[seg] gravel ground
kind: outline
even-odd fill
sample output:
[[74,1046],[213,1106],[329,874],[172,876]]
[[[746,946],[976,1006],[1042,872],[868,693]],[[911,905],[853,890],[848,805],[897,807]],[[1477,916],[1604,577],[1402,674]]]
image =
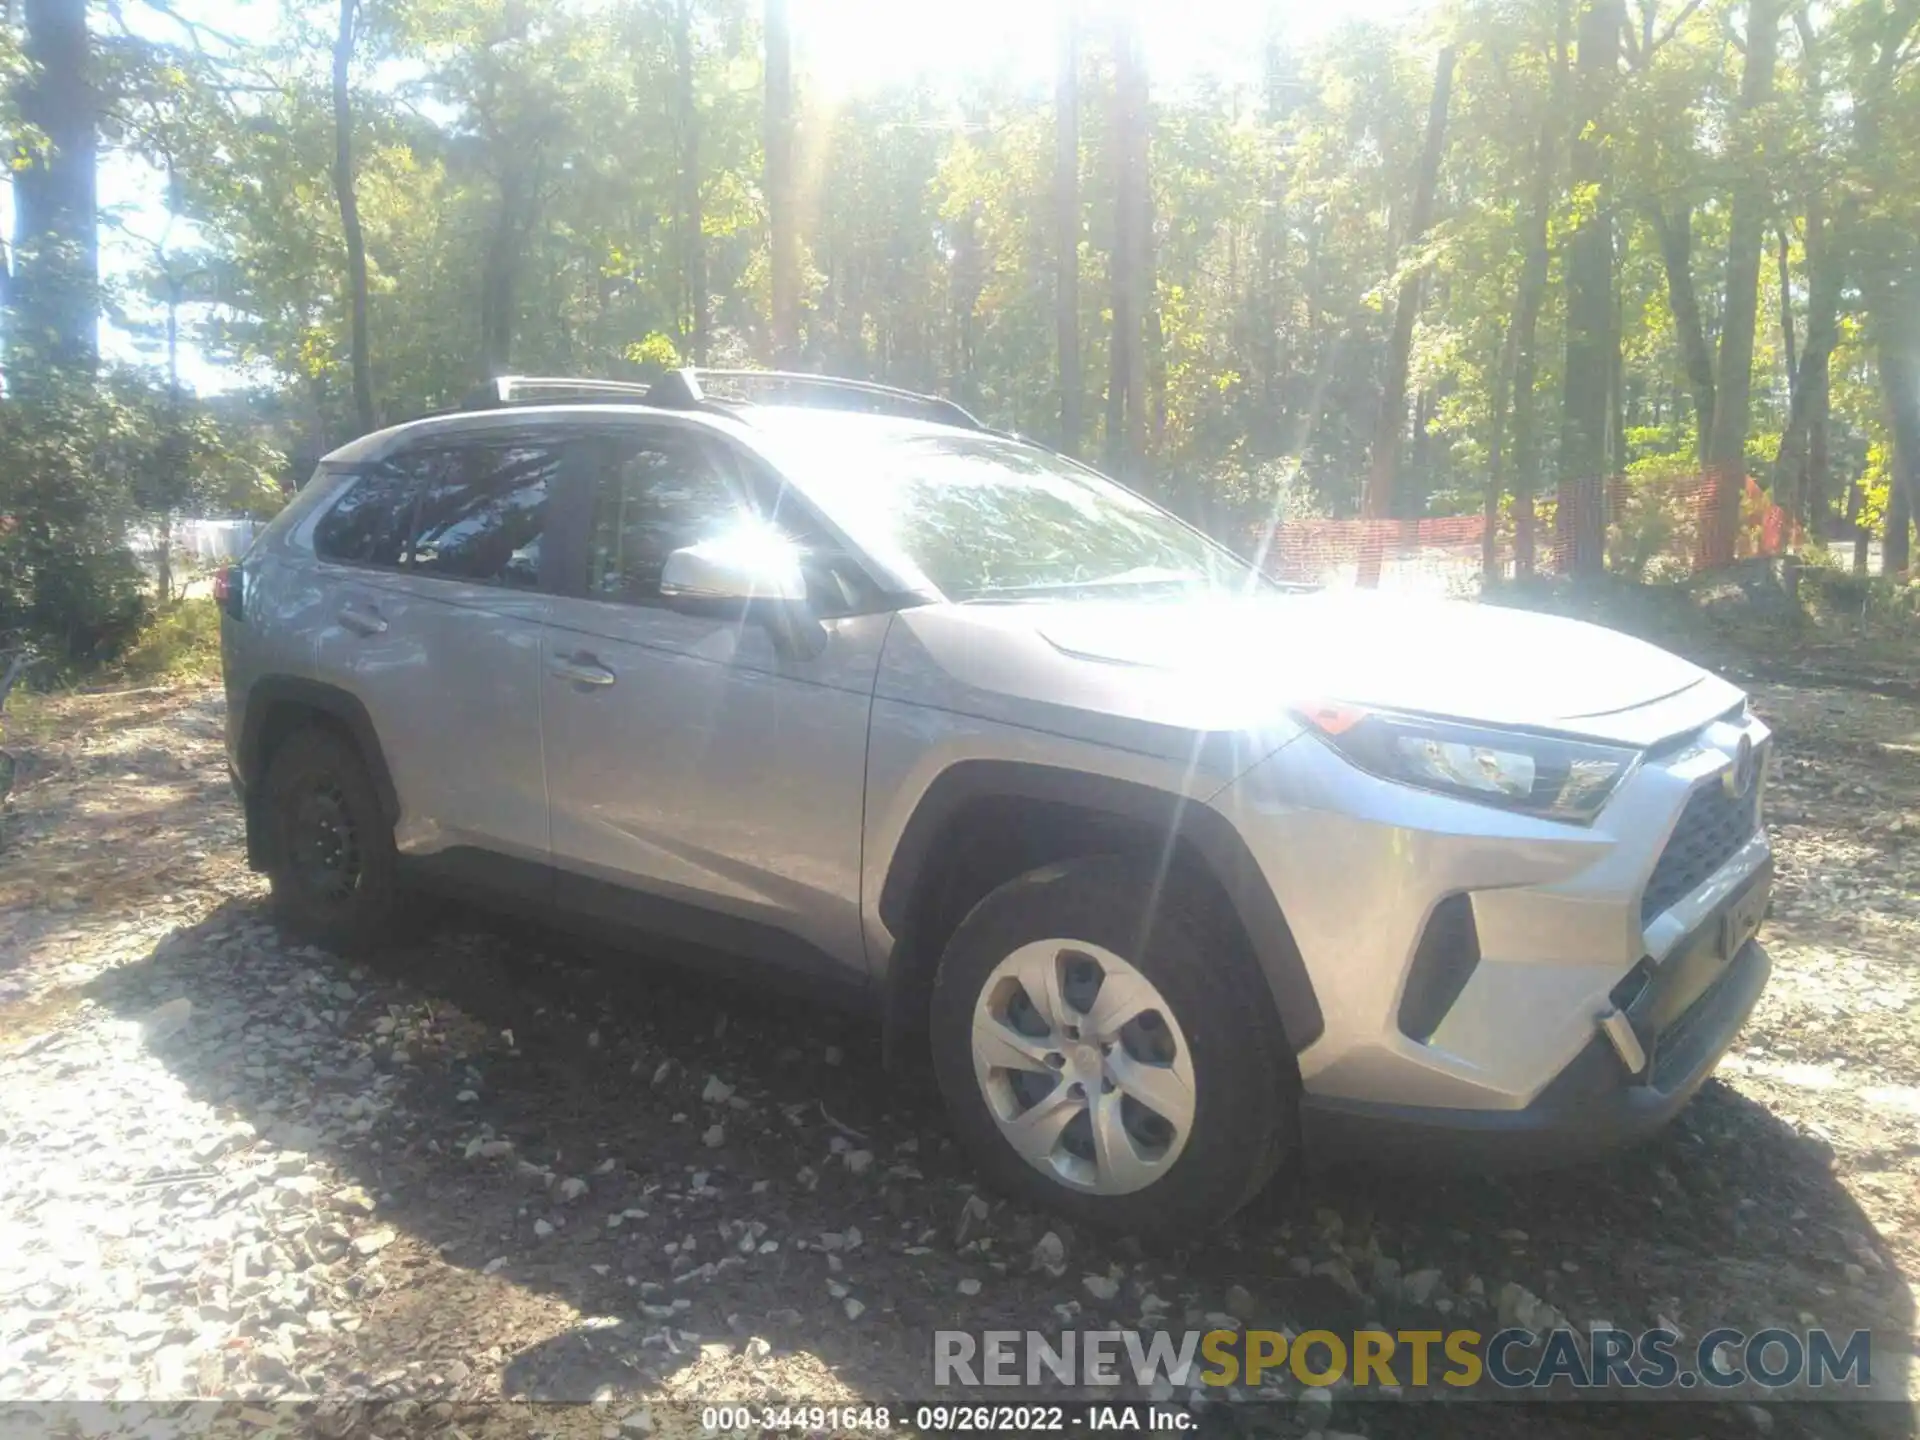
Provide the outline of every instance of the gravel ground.
[[[1733,1055],[1671,1131],[1647,1148],[1574,1173],[1493,1179],[1350,1172],[1285,1178],[1231,1225],[1177,1254],[1100,1240],[976,1189],[925,1075],[887,1076],[866,1026],[505,924],[441,912],[420,942],[360,964],[292,944],[272,926],[225,780],[218,692],[195,687],[47,701],[13,743],[29,760],[0,835],[0,1430],[36,1401],[213,1399],[244,1408],[294,1396],[369,1403],[313,1421],[326,1430],[635,1433],[690,1423],[671,1401],[928,1398],[931,1330],[1247,1323],[1279,1328],[1587,1323],[1873,1328],[1876,1387],[1903,1395],[1912,1382],[1920,1207],[1920,707],[1824,675],[1820,687],[1759,683],[1756,702],[1781,735],[1771,816],[1779,851],[1773,983]],[[1910,1411],[1774,1401],[1768,1405],[1638,1407],[1633,1414],[1443,1406],[1471,1434],[1906,1434]],[[1266,1413],[1279,1434],[1433,1434],[1442,1412],[1333,1394],[1334,1406]],[[504,1398],[601,1400],[581,1413],[490,1405]]]

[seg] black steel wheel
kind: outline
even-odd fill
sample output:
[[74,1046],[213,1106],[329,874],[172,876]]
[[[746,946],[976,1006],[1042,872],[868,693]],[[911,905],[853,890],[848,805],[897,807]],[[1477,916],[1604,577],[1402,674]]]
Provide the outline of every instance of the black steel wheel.
[[258,815],[267,832],[270,882],[277,911],[290,928],[331,948],[350,951],[388,937],[398,904],[398,864],[392,834],[366,766],[354,745],[333,729],[317,726],[291,734],[275,751],[265,777]]

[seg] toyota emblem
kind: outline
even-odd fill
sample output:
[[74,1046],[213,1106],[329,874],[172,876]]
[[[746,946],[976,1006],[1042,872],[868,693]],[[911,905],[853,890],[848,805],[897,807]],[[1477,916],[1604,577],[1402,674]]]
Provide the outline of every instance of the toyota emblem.
[[1730,767],[1724,774],[1724,783],[1729,794],[1736,799],[1744,797],[1751,792],[1756,776],[1756,758],[1754,748],[1750,737],[1743,735],[1740,739]]

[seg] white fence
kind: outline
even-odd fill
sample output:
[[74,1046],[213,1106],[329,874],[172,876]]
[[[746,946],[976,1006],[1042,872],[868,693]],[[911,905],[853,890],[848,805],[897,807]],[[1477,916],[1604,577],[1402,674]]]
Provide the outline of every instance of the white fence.
[[[172,537],[174,554],[195,564],[210,566],[237,559],[244,553],[264,523],[255,520],[181,519],[174,522]],[[135,551],[143,556],[152,557],[160,545],[158,531],[142,529],[132,533],[129,538]]]

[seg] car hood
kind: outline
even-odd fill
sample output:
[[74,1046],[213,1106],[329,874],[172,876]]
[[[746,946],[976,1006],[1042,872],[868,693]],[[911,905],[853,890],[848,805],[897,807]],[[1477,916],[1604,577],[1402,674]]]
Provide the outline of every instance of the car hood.
[[1062,603],[1032,617],[1038,634],[1064,655],[1088,661],[1218,680],[1223,671],[1258,675],[1263,692],[1288,700],[1334,700],[1502,725],[1559,731],[1645,744],[1709,719],[1739,700],[1739,691],[1688,661],[1628,635],[1579,621],[1485,604],[1410,599],[1359,592],[1314,592],[1266,599],[1207,602]]

